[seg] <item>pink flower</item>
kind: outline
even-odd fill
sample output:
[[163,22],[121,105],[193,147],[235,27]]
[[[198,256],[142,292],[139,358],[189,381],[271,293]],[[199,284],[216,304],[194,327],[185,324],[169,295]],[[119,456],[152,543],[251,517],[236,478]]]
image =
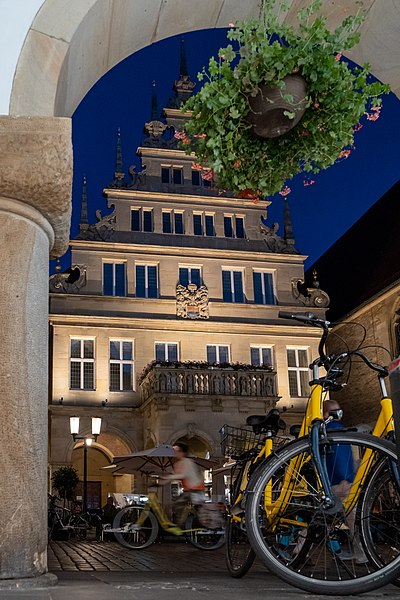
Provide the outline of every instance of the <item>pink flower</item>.
[[357,124],[353,126],[353,130],[356,132],[357,132],[364,126],[360,123],[357,123]]
[[290,188],[287,186],[286,186],[278,193],[283,197],[284,197],[291,193],[291,188]]
[[305,180],[304,179],[303,184],[305,187],[308,186],[312,185],[316,182],[313,180]]
[[234,162],[234,166],[237,168],[240,167],[241,163],[241,160],[237,160]]
[[196,138],[201,138],[203,139],[207,137],[205,133],[201,134],[199,134],[192,136]]
[[335,57],[335,61],[338,61],[336,62],[340,61],[341,57],[342,57],[342,53],[338,52],[340,53],[337,53]]
[[347,159],[351,152],[348,148],[347,150],[343,150],[339,153],[338,158],[339,159]]
[[204,180],[211,181],[214,179],[214,171],[211,169],[202,169],[202,177]]
[[192,168],[195,170],[201,171],[202,170],[202,166],[198,163],[196,163],[192,162]]
[[372,106],[371,111],[374,111],[370,113],[366,112],[364,114],[366,115],[367,119],[367,120],[374,121],[378,120],[382,106],[377,106],[377,107],[373,107]]
[[183,131],[176,130],[174,134],[174,137],[177,139],[183,140],[186,139],[186,133],[187,132]]

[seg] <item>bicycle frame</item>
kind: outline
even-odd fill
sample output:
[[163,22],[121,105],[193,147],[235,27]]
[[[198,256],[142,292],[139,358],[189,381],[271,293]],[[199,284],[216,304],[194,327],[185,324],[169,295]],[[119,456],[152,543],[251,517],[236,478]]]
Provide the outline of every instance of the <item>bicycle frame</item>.
[[[151,509],[153,513],[154,513],[161,527],[166,531],[173,529],[176,535],[180,535],[186,533],[200,531],[204,530],[206,528],[183,529],[170,520],[166,514],[163,508],[156,492],[148,492],[148,500],[144,506],[142,513],[137,522],[137,526],[142,526],[145,522]],[[185,521],[193,508],[189,505],[183,510],[182,518],[185,517]]]
[[[307,435],[315,436],[311,441],[311,446],[313,458],[317,465],[317,489],[326,505],[333,504],[333,497],[329,480],[328,480],[319,455],[319,435],[324,426],[323,411],[323,402],[326,391],[318,374],[320,363],[317,359],[313,364],[313,378],[311,382],[311,394],[301,426],[299,437]],[[310,460],[310,456],[302,458],[298,457],[289,463],[284,479],[281,493],[278,499],[272,501],[270,490],[266,488],[264,494],[264,509],[271,525],[274,530],[277,515],[284,511],[293,496],[300,495],[300,488],[304,486],[304,493],[307,493],[307,487],[300,474],[304,464]],[[364,483],[370,471],[374,456],[371,450],[366,450],[362,457],[348,496],[343,502],[343,506],[347,514],[353,510],[359,498]],[[393,410],[392,401],[387,395],[384,378],[380,373],[379,382],[382,396],[381,403],[381,409],[373,431],[372,435],[384,438],[389,436],[394,430]],[[299,526],[306,527],[306,522],[295,523]],[[286,523],[286,519],[279,517],[279,523]]]

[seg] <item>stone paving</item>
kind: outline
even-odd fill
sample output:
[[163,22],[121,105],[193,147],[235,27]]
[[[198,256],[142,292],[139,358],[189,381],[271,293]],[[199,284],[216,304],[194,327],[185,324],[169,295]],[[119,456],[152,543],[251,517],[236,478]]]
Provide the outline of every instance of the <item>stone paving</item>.
[[[125,548],[116,542],[89,542],[79,541],[51,542],[49,549],[49,570],[58,577],[58,584],[53,587],[20,588],[7,590],[0,585],[0,600],[79,600],[277,600],[324,600],[327,596],[313,595],[294,588],[267,572],[261,563],[255,563],[249,573],[242,579],[233,579],[228,575],[225,565],[225,549],[210,551],[199,550],[179,539],[154,544],[142,551]],[[400,588],[390,585],[361,596],[366,600],[400,600]],[[330,595],[330,600],[341,600],[347,597]]]
[[[117,571],[146,572],[150,571],[176,573],[200,571],[217,573],[226,572],[225,563],[225,547],[211,551],[199,550],[190,544],[179,540],[163,543],[156,543],[145,549],[137,550],[126,548],[116,542],[88,542],[75,540],[62,542],[51,541],[48,551],[48,565],[49,571],[56,574],[60,571]],[[254,568],[262,569],[262,565],[256,566]]]

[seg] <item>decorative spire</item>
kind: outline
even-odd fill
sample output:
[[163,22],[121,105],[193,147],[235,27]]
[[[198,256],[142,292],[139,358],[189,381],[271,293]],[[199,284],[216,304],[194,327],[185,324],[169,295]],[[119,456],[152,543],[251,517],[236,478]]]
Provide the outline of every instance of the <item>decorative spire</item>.
[[192,82],[188,73],[185,47],[184,43],[184,39],[182,36],[180,47],[180,78],[174,82],[173,89],[175,94],[174,97],[170,98],[168,105],[169,108],[180,108],[190,97],[196,84]]
[[152,101],[151,120],[145,123],[143,131],[147,136],[143,141],[143,146],[158,147],[163,147],[165,141],[161,138],[168,127],[164,122],[163,123],[160,119],[157,106],[156,83],[154,80],[152,83]]
[[187,66],[186,53],[184,39],[182,36],[181,40],[180,51],[180,78],[187,77],[189,76]]
[[157,103],[157,96],[156,83],[153,79],[152,86],[152,92],[151,113],[151,121],[155,121],[159,120],[158,108]]
[[287,245],[294,248],[295,240],[293,235],[293,231],[291,219],[289,205],[286,197],[284,200],[284,239]]
[[81,201],[80,231],[88,229],[89,223],[88,225],[87,206],[87,180],[85,175],[83,178],[82,194]]
[[116,159],[114,175],[114,179],[112,183],[112,187],[124,187],[124,180],[125,174],[123,168],[121,138],[120,128],[118,128],[117,132],[116,155]]

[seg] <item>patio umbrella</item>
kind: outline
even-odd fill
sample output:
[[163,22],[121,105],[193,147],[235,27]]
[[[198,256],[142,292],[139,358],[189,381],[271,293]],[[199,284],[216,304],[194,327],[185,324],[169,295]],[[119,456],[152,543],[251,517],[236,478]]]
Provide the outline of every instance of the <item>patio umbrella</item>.
[[[131,454],[119,456],[115,456],[112,464],[102,469],[114,469],[113,473],[126,474],[131,474],[138,472],[148,475],[157,475],[172,471],[175,460],[175,452],[173,446],[165,444],[161,444],[152,448],[144,450]],[[201,469],[210,469],[214,466],[218,465],[218,461],[199,457],[189,456]]]

